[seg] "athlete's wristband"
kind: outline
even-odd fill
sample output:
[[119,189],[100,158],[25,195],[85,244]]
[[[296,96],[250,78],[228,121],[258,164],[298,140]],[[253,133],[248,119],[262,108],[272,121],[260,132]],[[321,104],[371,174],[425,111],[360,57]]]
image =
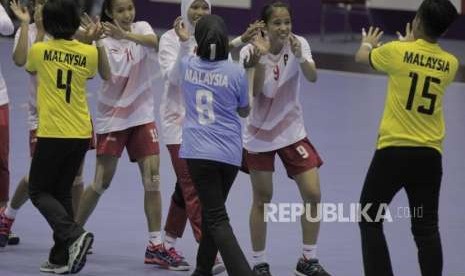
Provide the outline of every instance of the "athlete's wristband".
[[245,44],[243,41],[241,36],[239,36],[235,38],[231,41],[231,45],[235,48],[242,46]]
[[362,45],[363,46],[367,47],[368,48],[370,49],[368,50],[372,50],[373,49],[373,45],[371,43],[367,42],[363,42]]

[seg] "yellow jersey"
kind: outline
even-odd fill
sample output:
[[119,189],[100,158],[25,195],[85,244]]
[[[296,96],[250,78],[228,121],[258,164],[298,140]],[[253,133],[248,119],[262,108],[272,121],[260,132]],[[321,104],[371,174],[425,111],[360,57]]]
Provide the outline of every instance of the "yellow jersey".
[[98,60],[98,53],[96,47],[73,40],[56,39],[37,43],[32,46],[28,54],[28,58],[26,66],[26,70],[31,73],[36,73],[38,82],[37,99],[38,124],[37,137],[59,138],[90,138],[92,130],[91,121],[87,102],[86,87],[86,80],[96,75]]
[[394,41],[372,50],[370,54],[370,62],[374,69],[387,73],[389,78],[384,112],[380,126],[377,147],[379,149],[392,146],[431,147],[442,153],[442,142],[445,136],[445,126],[443,114],[443,96],[448,85],[454,80],[459,64],[458,60],[451,54],[441,49],[439,45],[420,39],[413,42]]

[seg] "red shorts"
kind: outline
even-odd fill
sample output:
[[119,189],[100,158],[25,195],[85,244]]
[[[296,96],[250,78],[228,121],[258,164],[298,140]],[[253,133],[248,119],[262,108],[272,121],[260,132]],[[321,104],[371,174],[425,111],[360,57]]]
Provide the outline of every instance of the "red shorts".
[[319,168],[323,163],[319,155],[307,137],[297,142],[288,146],[273,151],[256,153],[249,151],[245,151],[245,156],[244,156],[246,168],[243,170],[269,171],[274,172],[274,162],[276,153],[278,154],[283,163],[289,177],[292,177],[314,168]]
[[120,158],[125,146],[126,148],[131,162],[135,162],[145,157],[153,155],[159,155],[160,150],[159,147],[157,130],[154,122],[133,127],[119,131],[102,134],[97,134],[97,155],[108,155]]
[[9,197],[9,181],[10,177],[9,172],[9,108],[8,104],[0,105],[0,202],[8,201]]
[[[29,141],[30,157],[32,158],[34,154],[36,145],[37,143],[36,129],[29,131]],[[95,143],[94,132],[92,129],[92,134],[91,141],[89,146],[89,150],[92,150],[96,148]]]

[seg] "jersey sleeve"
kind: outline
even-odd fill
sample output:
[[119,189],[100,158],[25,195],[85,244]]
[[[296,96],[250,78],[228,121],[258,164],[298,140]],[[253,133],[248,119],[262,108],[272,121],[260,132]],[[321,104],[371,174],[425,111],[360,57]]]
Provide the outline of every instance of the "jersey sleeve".
[[302,37],[298,37],[299,40],[301,44],[302,53],[302,57],[304,57],[307,61],[315,63],[314,62],[312,55],[310,46],[307,40]]
[[369,58],[371,66],[376,70],[383,72],[389,73],[396,69],[396,62],[394,62],[399,55],[397,54],[399,47],[398,42],[391,42],[384,45],[374,49],[370,52],[370,56]]
[[30,72],[28,73],[33,73],[37,72],[37,65],[39,61],[40,51],[41,51],[40,44],[34,44],[30,49],[28,53],[27,61],[25,67],[26,71]]
[[149,23],[145,21],[138,21],[136,27],[137,25],[137,29],[136,32],[142,35],[155,35],[155,33],[153,29]]
[[239,73],[239,75],[236,83],[238,104],[239,108],[246,107],[249,105],[249,100],[248,89],[249,85],[248,84],[248,80],[246,72],[243,68],[240,68]]
[[161,36],[159,44],[159,50],[158,59],[162,76],[166,80],[168,80],[170,74],[176,62],[180,46],[178,40],[167,33]]
[[450,77],[448,81],[448,84],[452,83],[455,79],[459,68],[459,62],[455,56],[452,56],[450,75],[449,75]]
[[13,23],[8,15],[5,10],[2,4],[0,4],[0,33],[3,35],[11,35],[14,31],[14,27]]
[[249,59],[250,55],[250,50],[254,47],[250,44],[247,45],[241,49],[239,59],[239,64],[242,65],[244,64],[244,61]]
[[98,52],[95,46],[89,46],[89,53],[88,60],[89,58],[88,65],[89,74],[88,78],[93,78],[97,74],[98,66]]

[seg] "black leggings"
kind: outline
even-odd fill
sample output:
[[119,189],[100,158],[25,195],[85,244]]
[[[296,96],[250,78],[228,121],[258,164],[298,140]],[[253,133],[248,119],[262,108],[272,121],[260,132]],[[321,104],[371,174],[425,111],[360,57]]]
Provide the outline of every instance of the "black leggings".
[[230,189],[238,173],[238,167],[223,163],[207,160],[187,159],[188,168],[198,193],[202,210],[202,235],[197,254],[197,267],[194,275],[210,276],[216,255],[219,250],[224,261],[228,275],[235,276],[246,276],[253,275],[250,267],[239,245],[231,227],[225,205]]
[[[422,206],[422,216],[411,214],[411,230],[418,249],[418,257],[422,276],[441,276],[443,263],[441,242],[438,226],[438,210],[440,189],[442,174],[442,156],[436,149],[421,147],[390,147],[376,151],[366,177],[360,201],[362,209],[369,203],[373,204],[367,212],[373,223],[363,217],[360,225],[365,276],[393,276],[390,258],[386,241],[383,231],[383,221],[375,221],[380,204],[389,204],[398,191],[404,188],[408,197],[410,211]],[[394,211],[390,213],[395,219]]]

